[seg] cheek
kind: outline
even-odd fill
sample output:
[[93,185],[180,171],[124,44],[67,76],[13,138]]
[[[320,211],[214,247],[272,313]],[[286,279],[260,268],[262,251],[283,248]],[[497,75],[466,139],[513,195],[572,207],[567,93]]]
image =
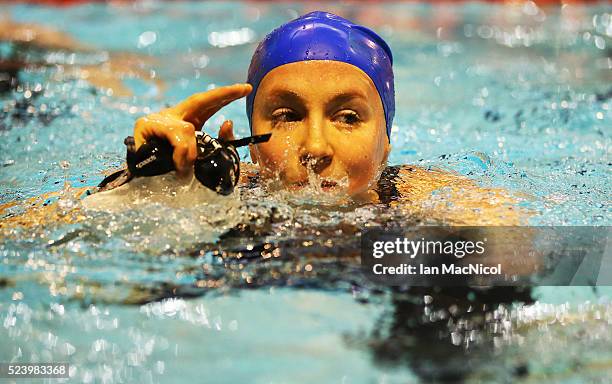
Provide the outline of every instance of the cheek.
[[379,146],[377,140],[367,131],[359,132],[346,133],[344,138],[342,138],[339,142],[347,144],[338,146],[338,150],[342,152],[342,157],[347,166],[356,167],[362,167],[368,164],[372,164],[378,158]]
[[292,164],[297,161],[297,147],[294,138],[289,134],[285,132],[280,132],[278,131],[273,133],[273,135],[269,142],[259,145],[258,148],[259,156],[261,164],[264,168],[270,171],[284,170],[285,169]]
[[340,154],[339,158],[343,163],[350,180],[351,188],[355,189],[359,189],[367,187],[373,182],[384,159],[384,142],[381,142],[379,135],[371,132],[378,132],[374,129],[370,129],[359,132],[348,133],[343,142],[350,143],[350,145],[339,147]]
[[346,164],[348,174],[352,184],[359,185],[368,184],[375,175],[376,167],[374,163],[375,161],[371,153],[367,152],[370,149],[364,148],[362,152],[352,153]]

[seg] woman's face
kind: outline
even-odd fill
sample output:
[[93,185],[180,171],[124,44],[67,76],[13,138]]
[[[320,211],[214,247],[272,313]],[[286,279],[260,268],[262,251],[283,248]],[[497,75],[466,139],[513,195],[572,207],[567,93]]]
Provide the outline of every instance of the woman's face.
[[357,67],[346,63],[334,61],[304,61],[283,65],[269,72],[261,82],[255,98],[252,119],[253,134],[273,133],[270,142],[251,147],[251,156],[254,162],[259,163],[263,177],[278,177],[288,188],[298,188],[307,184],[313,175],[317,176],[323,190],[340,190],[348,180],[348,192],[352,197],[367,192],[375,183],[386,162],[390,147],[387,137],[384,112],[379,95],[371,79]]

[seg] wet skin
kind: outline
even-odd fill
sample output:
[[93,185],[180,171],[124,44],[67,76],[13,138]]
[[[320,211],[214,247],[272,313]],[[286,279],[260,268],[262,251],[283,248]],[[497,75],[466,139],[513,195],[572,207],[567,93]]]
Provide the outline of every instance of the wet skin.
[[[0,71],[16,73],[25,68],[33,68],[56,67],[61,69],[55,79],[71,79],[76,78],[84,80],[96,87],[101,88],[115,96],[132,96],[132,91],[124,84],[123,80],[126,76],[135,77],[156,86],[158,91],[164,91],[165,83],[150,72],[150,66],[156,61],[151,57],[128,52],[112,51],[104,51],[80,42],[71,36],[61,31],[38,24],[17,22],[5,17],[0,17],[0,42],[11,42],[15,47],[8,57],[0,57]],[[46,52],[54,52],[59,51],[84,54],[107,53],[106,59],[96,64],[81,65],[77,63],[72,63],[55,64],[46,60],[35,59],[38,55],[30,55],[31,52]]]
[[[324,190],[338,189],[338,181],[348,180],[348,194],[357,198],[373,193],[372,189],[386,163],[390,148],[386,132],[384,112],[380,98],[371,79],[360,69],[347,63],[332,61],[306,61],[284,65],[269,72],[261,82],[255,98],[252,120],[254,134],[272,133],[272,139],[267,143],[251,147],[251,157],[260,167],[261,175],[268,178],[277,176],[286,187],[295,188],[306,183],[309,171],[319,176]],[[152,136],[160,136],[168,139],[175,149],[174,157],[175,165],[181,174],[186,175],[190,172],[196,154],[194,131],[223,106],[251,92],[251,86],[247,84],[237,84],[192,96],[176,106],[137,120],[134,131],[137,147]],[[233,137],[231,121],[227,121],[222,125],[219,136],[227,139]]]
[[371,79],[357,67],[346,63],[334,61],[304,61],[283,65],[269,72],[261,82],[254,101],[252,121],[254,134],[272,133],[271,140],[267,143],[251,147],[251,159],[260,165],[261,175],[268,178],[278,176],[286,187],[303,186],[308,180],[308,170],[319,176],[324,190],[338,189],[338,180],[348,180],[348,194],[357,198],[371,191],[385,165],[390,149],[389,141],[387,137],[383,106],[377,91]]
[[[279,178],[286,188],[300,188],[307,179],[309,171],[319,176],[324,190],[335,190],[340,180],[348,180],[348,193],[356,200],[367,202],[379,202],[374,187],[391,148],[386,134],[384,114],[380,98],[371,80],[359,69],[349,64],[335,61],[306,61],[283,65],[269,72],[261,82],[255,98],[252,120],[254,134],[273,132],[270,142],[251,147],[251,157],[257,164],[261,175],[268,178]],[[504,190],[480,187],[468,178],[449,172],[404,166],[393,181],[400,195],[391,205],[398,205],[408,212],[433,221],[459,225],[519,225],[529,214],[517,206],[517,198]],[[191,172],[195,154],[194,130],[200,128],[208,118],[224,106],[237,99],[247,95],[253,90],[249,84],[236,84],[191,96],[176,106],[139,119],[134,127],[137,146],[153,135],[167,138],[175,147],[174,159],[176,167],[182,175],[187,175]],[[233,139],[232,121],[225,121],[220,128],[219,138]]]
[[[257,164],[261,175],[268,178],[279,178],[285,188],[300,188],[311,174],[319,176],[323,190],[341,189],[342,181],[348,180],[347,192],[356,200],[363,202],[379,202],[375,186],[391,148],[386,134],[384,114],[380,98],[371,80],[359,69],[348,64],[334,61],[311,61],[288,64],[270,71],[260,84],[254,103],[253,121],[253,134],[273,132],[271,141],[251,148],[251,157]],[[518,206],[518,199],[505,190],[479,187],[471,179],[449,172],[404,165],[392,181],[400,195],[390,203],[413,215],[432,221],[455,225],[517,225],[523,223],[530,214]],[[250,84],[236,84],[193,95],[176,105],[140,118],[135,122],[134,135],[137,147],[153,136],[167,139],[174,147],[173,159],[179,176],[187,177],[191,175],[196,154],[195,130],[200,129],[206,121],[224,106],[253,92]],[[225,121],[219,129],[219,138],[226,140],[234,139],[232,121]],[[0,228],[20,219],[13,217],[0,223]],[[38,216],[29,211],[30,220]],[[248,173],[253,167],[243,166]],[[0,212],[8,207],[2,205]]]

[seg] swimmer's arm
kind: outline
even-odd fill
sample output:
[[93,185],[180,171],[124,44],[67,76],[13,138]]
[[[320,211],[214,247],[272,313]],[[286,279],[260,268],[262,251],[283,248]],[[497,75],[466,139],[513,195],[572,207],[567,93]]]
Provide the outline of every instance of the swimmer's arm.
[[404,166],[400,170],[396,178],[395,184],[400,196],[397,204],[421,217],[451,225],[471,225],[476,226],[499,225],[509,226],[525,224],[530,212],[519,206],[520,199],[504,189],[498,188],[487,188],[479,186],[472,180],[460,175],[440,170],[431,170],[413,166]]
[[[135,77],[154,84],[160,95],[165,87],[165,83],[155,75],[154,71],[149,70],[153,62],[152,58],[133,53],[119,52],[108,52],[108,58],[100,63],[85,65],[62,64],[66,67],[61,75],[73,76],[84,80],[96,87],[112,91],[112,95],[123,97],[132,95],[131,90],[122,82],[125,77]],[[51,64],[44,62],[34,62],[21,58],[19,53],[28,49],[49,50],[55,50],[87,53],[100,52],[101,50],[81,42],[77,40],[68,34],[46,26],[30,23],[22,23],[13,21],[8,18],[0,18],[0,40],[14,43],[17,48],[12,56],[7,60],[0,60],[0,66],[17,69],[21,69],[27,65],[46,66]]]
[[91,51],[91,47],[79,42],[67,34],[48,27],[36,24],[15,22],[5,17],[0,18],[0,41],[5,41],[47,49],[78,51]]
[[74,199],[80,199],[89,193],[90,187],[81,187],[63,191],[46,193],[36,197],[23,200],[18,200],[0,205],[0,234],[4,231],[17,227],[32,228],[42,224],[54,223],[76,223],[86,218],[78,208],[63,208],[54,200],[63,198]]
[[[134,128],[134,137],[137,148],[151,138],[156,137],[165,139],[173,146],[173,161],[178,174],[184,176],[190,175],[193,170],[193,166],[197,153],[195,130],[200,130],[205,122],[219,110],[230,103],[249,94],[253,87],[249,84],[234,84],[234,85],[216,88],[208,91],[195,94],[176,105],[140,118],[136,122]],[[219,129],[219,138],[226,141],[234,139],[232,120],[226,120]]]

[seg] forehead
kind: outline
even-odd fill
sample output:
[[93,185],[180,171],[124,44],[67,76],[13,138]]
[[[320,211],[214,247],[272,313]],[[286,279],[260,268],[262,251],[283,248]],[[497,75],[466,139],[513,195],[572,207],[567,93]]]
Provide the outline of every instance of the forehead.
[[278,95],[282,94],[287,91],[309,99],[323,99],[341,94],[352,94],[363,98],[370,102],[376,100],[380,103],[380,98],[373,82],[362,70],[350,64],[336,61],[318,60],[311,60],[285,64],[270,71],[261,82],[257,91],[256,99]]

